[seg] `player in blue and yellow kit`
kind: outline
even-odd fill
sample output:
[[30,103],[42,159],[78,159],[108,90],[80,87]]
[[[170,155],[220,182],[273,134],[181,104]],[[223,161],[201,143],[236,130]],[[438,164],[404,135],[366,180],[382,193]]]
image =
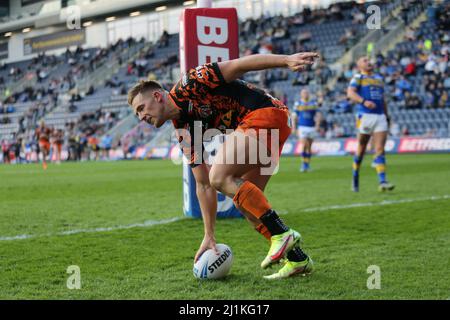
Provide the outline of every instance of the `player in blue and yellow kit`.
[[296,124],[296,132],[302,144],[302,150],[301,154],[302,160],[302,164],[300,170],[302,172],[306,172],[310,170],[310,164],[312,152],[312,144],[318,130],[320,118],[320,112],[318,112],[319,104],[315,99],[311,99],[308,89],[301,89],[300,100],[296,101],[294,105],[294,111],[292,115]]
[[347,95],[350,100],[357,103],[356,124],[358,132],[358,147],[353,162],[353,173],[352,190],[356,192],[359,191],[359,170],[368,143],[372,135],[375,149],[374,163],[379,179],[379,191],[394,190],[394,185],[388,182],[386,178],[386,162],[384,149],[388,133],[389,121],[387,106],[384,99],[384,87],[382,77],[373,71],[374,67],[367,56],[358,59],[357,66],[360,72],[353,77],[347,90]]

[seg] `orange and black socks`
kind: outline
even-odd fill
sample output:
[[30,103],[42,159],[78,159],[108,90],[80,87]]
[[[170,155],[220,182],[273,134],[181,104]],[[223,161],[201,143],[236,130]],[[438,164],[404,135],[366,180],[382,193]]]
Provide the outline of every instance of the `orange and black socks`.
[[308,257],[299,246],[295,246],[292,250],[287,253],[287,257],[289,261],[298,262],[306,260]]
[[236,206],[243,209],[259,219],[268,230],[272,236],[283,233],[289,230],[289,229],[283,222],[274,210],[272,210],[263,192],[255,185],[249,181],[245,181],[240,187],[233,199]]
[[271,234],[265,225],[261,223],[256,228],[255,226],[255,230],[266,238],[266,239],[270,241],[271,239]]
[[267,200],[262,191],[255,185],[249,181],[245,181],[240,187],[233,199],[234,202],[237,208],[243,208],[245,211],[250,213],[258,219],[270,209],[271,209],[270,205]]
[[265,214],[260,217],[261,222],[265,225],[271,234],[272,235],[276,235],[281,234],[289,230],[289,229],[274,210],[270,209]]

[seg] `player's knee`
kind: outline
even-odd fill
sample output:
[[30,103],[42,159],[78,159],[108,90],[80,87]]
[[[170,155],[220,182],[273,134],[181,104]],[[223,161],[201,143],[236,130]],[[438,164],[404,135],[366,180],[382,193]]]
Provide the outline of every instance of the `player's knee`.
[[223,180],[223,174],[222,174],[218,171],[213,168],[210,170],[209,177],[210,185],[214,188],[219,191],[221,191],[220,189],[222,188]]
[[362,146],[366,147],[367,146],[370,139],[366,137],[360,137],[358,140],[359,145]]
[[218,170],[211,169],[209,175],[209,177],[210,185],[218,191],[223,193],[225,190],[227,182],[227,181],[231,180],[229,176]]

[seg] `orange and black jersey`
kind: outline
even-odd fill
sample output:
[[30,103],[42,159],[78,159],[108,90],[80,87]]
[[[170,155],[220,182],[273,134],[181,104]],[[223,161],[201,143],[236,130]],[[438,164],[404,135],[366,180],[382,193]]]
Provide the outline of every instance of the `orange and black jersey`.
[[[181,112],[179,119],[172,121],[176,129],[185,129],[190,131],[192,136],[195,121],[201,121],[202,129],[202,133],[208,129],[217,129],[224,133],[226,129],[236,129],[246,115],[255,110],[263,108],[276,108],[289,110],[284,104],[264,91],[242,80],[235,80],[229,83],[226,82],[217,63],[209,63],[190,70],[182,76],[181,80],[170,90],[170,97]],[[193,146],[190,141],[191,147],[191,162],[194,161]]]
[[64,134],[62,130],[54,130],[52,133],[52,137],[55,144],[63,144],[64,140]]
[[242,80],[236,80],[229,83],[225,82],[223,76],[217,63],[209,63],[190,70],[182,76],[182,79],[170,90],[170,96],[176,105],[180,108],[181,114],[178,120],[173,121],[176,128],[185,128],[187,124],[197,121],[202,121],[204,129],[215,128],[223,132],[227,129],[236,129],[244,117],[249,113],[254,110],[262,108],[273,107],[287,110],[287,108],[282,102],[266,93],[266,92]]
[[48,142],[50,138],[51,133],[51,129],[47,127],[39,127],[35,130],[35,134],[38,140],[41,141],[46,141]]

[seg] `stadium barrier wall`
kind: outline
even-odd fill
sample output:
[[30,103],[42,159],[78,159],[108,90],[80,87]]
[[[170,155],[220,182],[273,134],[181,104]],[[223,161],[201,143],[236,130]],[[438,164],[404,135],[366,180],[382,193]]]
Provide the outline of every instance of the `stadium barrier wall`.
[[[386,152],[391,154],[412,153],[450,153],[450,138],[433,138],[411,137],[403,138],[389,138],[386,143]],[[345,138],[343,139],[329,139],[325,140],[319,139],[315,140],[312,147],[312,153],[317,156],[336,156],[353,154],[357,146],[357,138]],[[169,159],[181,159],[181,152],[177,145],[173,145],[169,147],[148,148],[138,147],[131,156],[135,159],[148,159],[152,158]],[[301,151],[301,142],[296,138],[290,138],[285,144],[282,151],[282,155],[287,156],[300,156]],[[372,151],[370,143],[368,147],[368,152]]]
[[[450,153],[450,137],[444,138],[404,137],[406,138],[389,138],[386,143],[386,152],[391,154],[414,153]],[[332,139],[324,140],[318,139],[313,142],[312,153],[316,156],[336,156],[353,154],[357,146],[357,138],[346,138],[344,139]],[[128,154],[127,159],[171,159],[181,162],[182,154],[177,144],[171,146],[150,148],[143,146],[139,146],[135,148]],[[285,144],[282,151],[282,156],[300,156],[301,144],[296,138],[290,138]],[[122,149],[110,149],[109,156],[109,160],[125,160],[124,152]],[[37,153],[34,151],[30,153],[30,161],[37,161]],[[68,159],[68,151],[63,149],[61,158],[63,161]],[[14,153],[10,152],[11,161],[15,160]],[[3,154],[0,152],[0,161],[3,162]],[[368,152],[372,151],[370,143],[368,147]],[[56,161],[56,157],[53,153],[52,161]],[[22,157],[26,156],[22,152]]]

